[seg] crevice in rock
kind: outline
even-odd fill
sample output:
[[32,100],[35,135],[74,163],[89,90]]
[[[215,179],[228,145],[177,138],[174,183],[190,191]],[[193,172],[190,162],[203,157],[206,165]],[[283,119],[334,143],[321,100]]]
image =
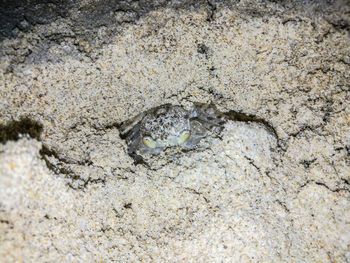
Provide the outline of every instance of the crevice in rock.
[[[64,175],[67,179],[71,179],[73,181],[66,184],[72,189],[77,190],[77,189],[81,190],[85,189],[89,184],[96,184],[100,183],[105,184],[107,179],[103,178],[99,178],[93,179],[89,176],[87,179],[83,179],[80,175],[77,174],[70,168],[66,166],[71,165],[92,166],[92,160],[82,160],[72,161],[62,157],[55,151],[49,148],[43,143],[42,148],[39,152],[42,158],[45,162],[48,169],[55,173],[57,175]],[[52,157],[59,161],[57,164],[50,161]],[[78,181],[82,183],[75,185],[74,183]]]
[[254,168],[255,166],[256,170],[260,173],[258,174],[261,174],[261,170],[254,162],[254,160],[246,156],[243,157],[247,160],[248,160],[249,164],[251,164]]
[[305,131],[309,131],[319,135],[316,131],[316,129],[320,127],[320,125],[311,127],[312,126],[306,125],[302,125],[299,130],[293,133],[288,133],[289,137],[291,137],[298,138],[300,135],[301,134],[305,132]]
[[193,194],[197,195],[203,198],[206,203],[209,203],[209,200],[203,195],[204,194],[192,188],[188,187],[184,187],[184,189],[192,193]]
[[253,122],[262,124],[267,130],[268,132],[274,136],[277,140],[278,146],[279,144],[279,138],[277,133],[275,129],[269,122],[262,118],[260,118],[254,115],[246,114],[241,112],[237,112],[232,110],[223,114],[233,121],[248,122]]
[[276,199],[276,201],[289,215],[290,211],[287,206],[285,202],[283,202],[278,199]]
[[69,162],[63,158],[60,158],[58,153],[53,150],[50,149],[45,145],[43,143],[42,148],[39,152],[40,155],[45,162],[49,170],[53,171],[56,175],[63,174],[67,175],[72,174],[72,171],[66,168],[56,165],[51,162],[50,163],[49,157],[53,157],[58,160],[60,160],[58,161],[65,164],[69,164]]
[[[301,185],[297,194],[299,194],[302,189],[307,186],[311,183],[314,183],[316,185],[321,186],[332,192],[337,193],[342,191],[349,192],[350,194],[350,189],[344,187],[340,188],[334,188],[334,189],[330,187],[325,183],[313,180],[308,180],[303,184]],[[347,185],[346,182],[345,184]],[[343,182],[343,179],[342,180]]]
[[287,18],[282,21],[282,25],[284,25],[290,22],[292,22],[299,23],[304,21],[299,17],[297,16],[294,17],[290,18]]
[[316,185],[322,186],[329,190],[329,191],[334,192],[346,191],[350,193],[350,189],[344,188],[337,188],[333,189],[326,184],[322,182],[315,182]]

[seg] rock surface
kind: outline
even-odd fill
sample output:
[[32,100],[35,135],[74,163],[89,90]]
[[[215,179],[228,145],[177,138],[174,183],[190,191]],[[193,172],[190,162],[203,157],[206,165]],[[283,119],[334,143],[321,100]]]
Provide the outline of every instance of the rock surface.
[[[11,10],[0,5],[3,22],[0,32],[0,262],[94,262],[98,261],[135,262],[350,262],[350,4],[345,1],[287,1],[278,3],[265,1],[168,1],[61,1],[12,2]],[[239,113],[252,118],[228,122],[220,137],[209,137],[202,141],[200,148],[189,151],[170,149],[159,155],[147,157],[147,164],[134,164],[118,131],[117,124],[147,109],[166,103],[189,107],[193,102],[214,103],[221,112]],[[260,122],[269,124],[276,133],[271,133]]]

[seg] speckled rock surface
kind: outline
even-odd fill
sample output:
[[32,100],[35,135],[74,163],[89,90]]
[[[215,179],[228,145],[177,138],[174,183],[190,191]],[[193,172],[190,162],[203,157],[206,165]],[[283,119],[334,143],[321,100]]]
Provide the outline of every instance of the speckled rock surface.
[[[350,5],[345,1],[324,2],[292,1],[285,3],[246,1],[234,4],[229,1],[189,2],[181,7],[181,1],[165,3],[156,0],[148,7],[141,6],[141,1],[121,1],[119,7],[110,12],[111,1],[100,2],[87,1],[76,1],[71,12],[56,19],[50,16],[45,20],[9,29],[15,22],[9,21],[0,44],[0,262],[111,262],[350,262],[350,21]],[[220,137],[210,136],[201,141],[199,148],[189,151],[169,149],[159,155],[145,157],[147,164],[135,164],[126,151],[125,141],[120,138],[117,124],[153,107],[166,103],[178,104],[188,109],[193,102],[214,103],[221,112],[236,112],[260,121],[228,121]],[[101,12],[108,23],[86,25],[82,17],[98,17]],[[268,123],[276,133],[271,133],[262,123]]]

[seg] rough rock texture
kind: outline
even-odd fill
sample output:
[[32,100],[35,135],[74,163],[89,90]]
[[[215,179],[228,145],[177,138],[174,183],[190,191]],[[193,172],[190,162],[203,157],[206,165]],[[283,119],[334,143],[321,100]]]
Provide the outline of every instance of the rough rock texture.
[[[239,1],[76,1],[53,1],[11,2],[14,6],[1,6],[0,17],[7,23],[1,23],[0,64],[0,262],[68,262],[72,261],[161,262],[350,262],[350,4],[346,1]],[[229,121],[220,137],[207,137],[195,150],[170,149],[159,155],[144,158],[147,163],[135,165],[126,152],[126,145],[119,135],[117,124],[147,109],[166,103],[189,107],[192,102],[213,103],[223,112],[242,115],[242,121]],[[269,124],[276,133],[269,131],[262,123]]]

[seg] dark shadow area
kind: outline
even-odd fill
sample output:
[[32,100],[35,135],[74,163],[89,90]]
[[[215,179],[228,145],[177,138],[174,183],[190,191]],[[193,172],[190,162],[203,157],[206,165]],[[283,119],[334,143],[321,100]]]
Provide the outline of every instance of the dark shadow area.
[[15,29],[18,28],[19,31],[29,31],[31,27],[37,24],[47,24],[52,22],[61,17],[68,17],[68,10],[72,7],[74,2],[69,0],[0,0],[0,40],[10,37],[15,37],[16,35]]
[[72,172],[67,169],[53,164],[49,161],[48,157],[52,157],[52,156],[58,160],[62,163],[64,163],[64,159],[63,161],[56,152],[50,149],[45,145],[43,143],[42,148],[39,152],[46,164],[48,168],[52,171],[57,175],[61,173],[62,174],[69,174]]
[[42,133],[43,127],[40,123],[35,121],[28,118],[24,118],[18,121],[12,121],[4,125],[0,125],[0,143],[5,143],[10,140],[14,140],[14,141],[18,140],[20,135],[23,134],[28,134],[31,138],[35,139],[40,140],[40,134]]
[[[165,7],[177,9],[195,9],[211,8],[205,0],[179,0],[175,1],[155,0],[146,1],[124,0],[99,0],[88,2],[81,0],[76,1],[72,0],[0,0],[0,57],[6,57],[9,62],[5,69],[6,73],[14,71],[19,64],[48,62],[53,63],[61,62],[62,57],[69,56],[77,58],[87,58],[94,61],[101,55],[100,51],[103,46],[109,43],[117,35],[121,33],[125,24],[133,24],[150,11]],[[51,47],[57,47],[56,52],[50,53]],[[3,41],[10,38],[14,41]],[[41,27],[34,27],[41,24]],[[21,33],[26,33],[21,37]]]
[[[304,22],[290,12],[306,10],[312,15],[317,13],[321,14],[331,24],[338,30],[349,30],[350,21],[346,12],[350,9],[350,2],[345,0],[332,1],[298,0],[289,1],[285,0],[250,1],[228,0],[99,0],[90,1],[78,0],[0,0],[0,57],[5,57],[9,62],[5,69],[5,73],[12,72],[22,63],[37,64],[44,62],[56,63],[62,62],[62,58],[69,56],[79,59],[89,59],[94,62],[101,54],[103,46],[110,43],[115,37],[122,32],[126,24],[134,24],[142,17],[153,11],[167,8],[177,10],[188,10],[201,12],[205,9],[206,15],[206,22],[215,24],[219,12],[224,9],[233,9],[250,19],[263,18],[267,20],[271,17],[281,17],[284,25],[291,21],[298,23]],[[198,52],[208,58],[208,48],[204,45],[197,45]],[[155,33],[162,26],[155,21]],[[215,67],[211,67],[211,74],[214,74]],[[13,41],[3,41],[6,39],[13,39]],[[53,46],[55,53],[50,51]],[[19,37],[25,31],[24,37]],[[35,25],[44,25],[39,28]]]
[[[71,18],[72,30],[76,33],[88,32],[93,33],[98,27],[105,26],[116,25],[123,22],[134,22],[142,16],[153,10],[163,7],[182,8],[198,7],[207,5],[207,1],[201,0],[197,1],[193,0],[187,1],[166,1],[152,0],[148,1],[122,0],[101,0],[85,5],[81,1],[67,0],[0,0],[0,41],[6,38],[16,37],[19,31],[27,32],[34,26],[38,24],[48,24],[60,18]],[[115,14],[120,13],[119,17]],[[211,8],[212,4],[207,6]]]
[[[126,22],[130,23],[134,22],[149,12],[162,8],[185,9],[201,9],[205,8],[207,11],[207,21],[211,22],[215,20],[215,14],[218,10],[219,6],[222,8],[233,8],[241,2],[237,0],[146,0],[106,0],[94,1],[88,4],[82,1],[66,0],[0,0],[0,41],[6,38],[15,37],[19,31],[28,31],[34,26],[38,24],[48,24],[60,18],[67,18],[71,20],[70,27],[76,33],[91,33],[96,32],[96,29],[102,26],[116,26],[120,23]],[[268,3],[272,3],[276,6],[276,10],[281,8],[286,10],[297,9],[312,9],[316,12],[326,12],[328,9],[333,10],[343,5],[350,5],[344,1],[319,1],[307,0],[301,1],[271,0],[253,4],[248,4],[249,8],[243,8],[242,11],[248,16],[255,17],[264,15],[259,11],[262,7],[266,7]],[[348,28],[350,23],[342,19],[339,23],[333,22],[338,26]],[[273,12],[265,15],[275,15]]]
[[[39,152],[40,155],[46,164],[47,168],[57,175],[64,175],[64,177],[71,180],[71,182],[67,182],[67,185],[71,188],[75,190],[83,190],[90,184],[95,184],[100,183],[105,184],[106,180],[105,178],[100,178],[94,179],[90,177],[86,178],[82,178],[80,175],[75,173],[69,166],[71,164],[86,166],[92,165],[92,161],[81,161],[73,162],[61,156],[55,151],[49,148],[43,143],[42,148]],[[54,163],[49,159],[54,158],[57,162]],[[79,182],[78,185],[74,183]]]

